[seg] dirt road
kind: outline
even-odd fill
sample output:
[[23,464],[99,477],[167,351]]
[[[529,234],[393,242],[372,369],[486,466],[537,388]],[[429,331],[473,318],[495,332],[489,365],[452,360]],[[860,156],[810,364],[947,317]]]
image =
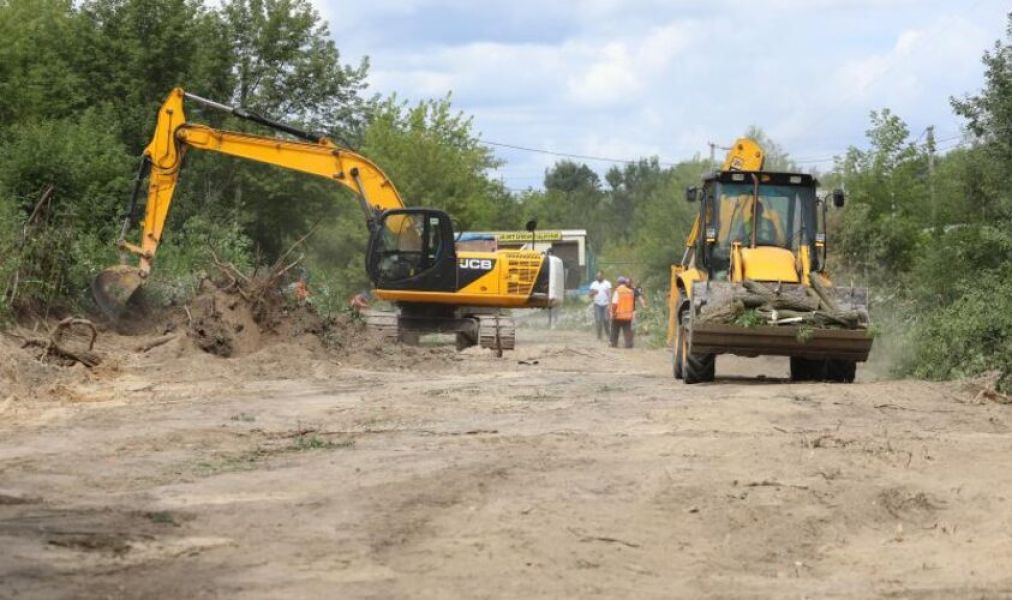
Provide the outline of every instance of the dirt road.
[[1012,408],[975,399],[955,386],[914,382],[860,382],[853,385],[785,384],[783,362],[720,358],[717,374],[768,375],[767,379],[725,376],[712,385],[685,386],[671,378],[667,353],[657,350],[610,350],[581,333],[520,331],[519,350],[501,361],[475,349],[456,356],[449,348],[415,348],[416,362],[342,365],[284,344],[241,358],[181,360],[169,350],[126,361],[111,372],[51,387],[35,398],[0,397],[0,598],[497,598],[848,597],[977,598],[1012,597]]

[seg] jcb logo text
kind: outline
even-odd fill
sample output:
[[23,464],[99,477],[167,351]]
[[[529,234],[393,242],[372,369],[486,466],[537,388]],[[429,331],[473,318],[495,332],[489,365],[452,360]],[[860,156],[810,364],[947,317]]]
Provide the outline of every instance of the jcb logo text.
[[466,258],[461,258],[458,263],[460,268],[465,269],[487,270],[491,270],[493,265],[492,260],[488,259]]

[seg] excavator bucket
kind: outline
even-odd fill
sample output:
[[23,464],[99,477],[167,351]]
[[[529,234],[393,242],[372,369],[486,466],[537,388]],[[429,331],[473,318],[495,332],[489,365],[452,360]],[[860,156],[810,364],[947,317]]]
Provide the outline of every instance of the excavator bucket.
[[104,270],[92,281],[91,288],[93,297],[101,310],[112,319],[118,319],[124,312],[129,302],[143,282],[138,269],[127,265],[117,265]]

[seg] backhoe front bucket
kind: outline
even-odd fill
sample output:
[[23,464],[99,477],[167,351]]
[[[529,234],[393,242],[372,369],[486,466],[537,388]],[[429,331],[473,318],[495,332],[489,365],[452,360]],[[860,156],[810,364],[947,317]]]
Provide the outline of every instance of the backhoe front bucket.
[[731,354],[750,357],[765,355],[797,357],[812,359],[827,359],[861,361],[867,360],[873,341],[871,334],[866,330],[824,329],[802,328],[795,326],[769,326],[745,327],[728,324],[706,323],[695,323],[692,328],[690,340],[690,352],[702,354]]
[[[819,359],[866,361],[873,343],[873,334],[867,329],[854,329],[819,327],[796,324],[746,326],[733,323],[709,321],[694,310],[689,319],[689,352],[697,354],[732,354],[749,357],[767,355]],[[736,296],[746,292],[741,285],[728,282],[696,282],[693,286],[693,302],[698,307],[705,305],[707,311],[715,311],[732,302]],[[868,312],[868,294],[866,288],[832,287],[824,291],[841,310]],[[787,298],[804,299],[808,292],[798,284],[777,285],[778,293]]]
[[93,297],[101,310],[112,319],[118,319],[124,312],[129,302],[143,282],[142,278],[138,269],[127,265],[117,265],[104,270],[92,281],[91,288]]

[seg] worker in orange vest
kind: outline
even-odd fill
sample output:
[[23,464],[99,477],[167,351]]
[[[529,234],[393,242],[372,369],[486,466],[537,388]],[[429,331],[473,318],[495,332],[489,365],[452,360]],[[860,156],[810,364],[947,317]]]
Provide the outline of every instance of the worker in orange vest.
[[308,275],[304,269],[297,270],[297,277],[295,281],[290,284],[288,289],[292,299],[300,304],[308,302],[312,294],[308,286]]
[[611,328],[610,346],[617,347],[619,332],[623,334],[625,348],[633,348],[633,330],[632,326],[635,313],[635,292],[630,286],[629,278],[624,277],[618,277],[618,286],[613,294],[610,308]]
[[353,314],[360,315],[362,311],[369,309],[371,300],[371,293],[367,290],[362,290],[351,298],[349,302],[349,307]]

